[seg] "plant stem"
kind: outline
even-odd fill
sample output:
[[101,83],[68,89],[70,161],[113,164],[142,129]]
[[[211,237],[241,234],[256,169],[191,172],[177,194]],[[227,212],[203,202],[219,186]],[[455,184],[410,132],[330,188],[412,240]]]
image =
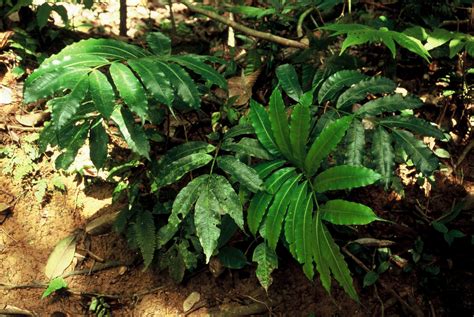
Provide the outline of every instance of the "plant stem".
[[266,40],[272,42],[285,46],[298,48],[305,49],[309,47],[308,44],[285,38],[265,32],[258,31],[245,26],[216,13],[193,5],[187,0],[181,0],[181,4],[182,3],[187,6],[190,11],[204,15],[212,19],[229,26],[245,34]]

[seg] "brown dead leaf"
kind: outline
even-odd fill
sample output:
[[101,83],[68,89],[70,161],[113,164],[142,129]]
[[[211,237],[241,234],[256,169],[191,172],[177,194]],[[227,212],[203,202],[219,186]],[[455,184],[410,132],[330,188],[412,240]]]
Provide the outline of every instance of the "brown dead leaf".
[[3,50],[7,48],[8,42],[11,37],[14,33],[13,31],[7,31],[5,32],[0,32],[0,50]]
[[234,106],[240,106],[244,105],[248,103],[251,97],[252,93],[252,89],[257,79],[261,72],[261,70],[259,69],[247,76],[238,76],[228,79],[228,84],[229,98],[236,97],[238,98],[234,101]]
[[31,127],[33,127],[41,124],[49,118],[50,114],[46,112],[42,111],[40,112],[34,112],[23,115],[16,115],[15,118],[17,122],[24,126]]
[[62,275],[67,268],[73,261],[76,249],[76,236],[73,234],[63,239],[57,243],[53,251],[49,257],[45,269],[45,275],[50,279],[57,277]]
[[183,303],[183,311],[186,312],[187,312],[193,308],[199,301],[201,297],[200,293],[196,292],[192,292],[185,300]]

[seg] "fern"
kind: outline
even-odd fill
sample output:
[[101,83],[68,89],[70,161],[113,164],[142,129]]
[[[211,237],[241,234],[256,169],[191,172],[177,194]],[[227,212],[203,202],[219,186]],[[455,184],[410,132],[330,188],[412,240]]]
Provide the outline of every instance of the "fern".
[[[322,215],[329,221],[351,224],[365,224],[379,219],[369,207],[344,201],[331,201],[324,205],[319,202],[316,193],[332,190],[345,189],[372,184],[380,178],[379,174],[367,168],[354,166],[335,166],[319,173],[321,166],[329,164],[328,156],[343,138],[353,119],[352,115],[343,117],[329,124],[315,137],[309,137],[310,113],[303,104],[299,104],[294,108],[290,123],[288,121],[281,93],[276,88],[270,100],[268,118],[262,106],[256,103],[251,103],[250,119],[260,141],[269,144],[269,140],[276,140],[273,144],[278,152],[274,155],[286,158],[259,163],[254,168],[264,181],[265,191],[260,191],[251,198],[247,214],[247,220],[250,232],[255,235],[259,233],[265,240],[254,252],[254,260],[258,262],[257,276],[266,289],[271,281],[270,273],[277,265],[270,265],[268,258],[273,259],[278,242],[284,238],[291,253],[302,265],[306,276],[311,279],[314,277],[314,264],[326,289],[330,291],[331,273],[353,299],[357,300],[358,296],[352,284],[352,278],[342,255],[321,220]],[[350,214],[347,210],[353,206],[357,207],[356,213]],[[288,131],[290,139],[283,139]],[[288,148],[293,149],[288,156]]]
[[[424,104],[418,97],[393,93],[397,84],[386,78],[380,77],[366,78],[353,71],[340,71],[328,77],[323,83],[317,96],[327,95],[326,91],[331,91],[330,98],[321,98],[321,102],[330,99],[335,110],[328,112],[320,118],[316,124],[315,129],[318,133],[326,133],[334,135],[331,142],[337,143],[343,133],[340,128],[335,128],[333,132],[329,132],[330,126],[335,124],[335,117],[339,111],[342,113],[353,112],[352,125],[343,129],[347,131],[344,144],[340,145],[340,149],[345,153],[344,161],[346,164],[373,167],[382,176],[381,180],[387,189],[393,176],[395,154],[393,144],[394,142],[407,153],[408,157],[414,162],[416,168],[425,176],[431,175],[438,167],[438,161],[432,152],[419,140],[414,137],[410,132],[423,136],[429,136],[441,140],[445,138],[443,132],[428,121],[412,116],[403,115],[402,111],[409,109],[418,109]],[[343,86],[338,79],[352,83],[352,87]],[[365,151],[367,144],[371,144],[371,151]],[[322,145],[314,147],[321,150],[326,148]],[[365,101],[370,94],[373,100]],[[380,97],[374,98],[377,94]],[[325,153],[319,157],[324,157]]]
[[[37,70],[32,73],[25,82],[24,101],[28,103],[43,99],[49,99],[47,103],[52,113],[50,128],[47,134],[42,134],[41,143],[46,144],[57,145],[66,150],[55,165],[65,169],[73,161],[78,148],[89,138],[90,144],[95,143],[94,148],[100,144],[101,152],[91,151],[91,159],[98,169],[104,166],[104,144],[106,139],[97,122],[101,122],[102,127],[112,119],[117,126],[131,150],[143,157],[149,159],[149,139],[143,128],[144,123],[154,117],[151,105],[158,103],[171,109],[175,104],[184,105],[190,108],[197,108],[201,105],[197,86],[185,68],[201,76],[205,81],[226,89],[226,81],[220,74],[204,62],[206,58],[192,55],[180,56],[171,55],[170,40],[161,33],[148,33],[147,40],[151,51],[119,41],[107,39],[92,39],[80,41],[67,47],[57,54],[46,59]],[[73,139],[56,143],[53,138],[61,138],[73,126],[87,127]],[[135,116],[141,120],[141,125],[135,123]]]

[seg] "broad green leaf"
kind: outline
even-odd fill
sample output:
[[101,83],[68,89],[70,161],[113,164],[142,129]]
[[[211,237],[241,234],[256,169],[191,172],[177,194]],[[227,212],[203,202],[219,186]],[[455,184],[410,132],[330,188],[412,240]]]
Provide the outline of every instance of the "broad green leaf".
[[55,292],[64,288],[67,288],[68,286],[65,280],[61,277],[56,277],[49,282],[47,287],[41,297],[43,299]]
[[247,265],[247,259],[244,253],[240,250],[234,247],[226,246],[219,250],[219,252],[218,257],[223,266],[227,268],[234,269],[240,269]]
[[235,5],[237,6],[232,6],[228,8],[230,12],[231,12],[243,15],[247,17],[248,18],[255,18],[260,19],[268,15],[272,15],[276,13],[276,8],[272,7],[268,8],[263,8],[251,6],[239,5]]
[[244,225],[243,216],[243,209],[239,197],[230,184],[226,178],[220,175],[215,174],[210,177],[210,181],[209,185],[219,204],[219,214],[224,215],[229,215],[234,221],[237,226],[243,230]]
[[416,54],[423,58],[425,61],[429,62],[430,57],[431,57],[429,53],[419,40],[416,39],[406,35],[402,33],[392,31],[390,32],[393,38],[399,45]]
[[[40,83],[45,83],[45,79],[40,78],[44,75],[49,76],[48,73],[53,73],[57,75],[61,74],[65,74],[75,69],[81,69],[88,73],[93,68],[100,67],[109,63],[107,59],[97,56],[89,54],[80,55],[80,58],[71,58],[71,56],[62,56],[53,55],[42,63],[25,81],[25,98],[27,97],[30,86]],[[35,100],[25,100],[25,102],[30,102]]]
[[383,119],[379,121],[379,124],[390,127],[403,128],[419,134],[421,135],[434,137],[438,139],[444,139],[445,137],[442,131],[435,126],[424,120],[412,116],[408,117],[396,116],[391,116]]
[[380,219],[372,210],[372,209],[365,205],[353,202],[351,202],[339,199],[334,200],[330,200],[320,207],[320,211],[322,219],[338,225],[364,225]]
[[148,116],[148,101],[143,86],[128,67],[119,63],[113,63],[110,67],[110,73],[116,87],[120,96],[128,106],[132,112],[136,113],[141,119],[143,125]]
[[130,60],[128,62],[129,66],[134,70],[141,79],[149,94],[157,100],[162,103],[170,107],[174,99],[174,92],[171,86],[171,78],[168,77],[161,68],[156,65],[155,59],[149,58],[140,58],[142,59]]
[[390,32],[388,32],[385,30],[381,30],[377,33],[380,35],[380,39],[383,44],[389,49],[392,54],[392,58],[396,59],[396,52],[397,54],[395,42],[393,36]]
[[319,168],[321,163],[337,145],[342,139],[346,131],[349,127],[353,118],[352,116],[345,116],[328,125],[321,133],[316,139],[311,146],[309,150],[304,163],[304,167],[306,174],[310,177],[314,175]]
[[316,265],[316,270],[318,271],[320,280],[322,285],[328,293],[330,293],[331,287],[331,275],[330,266],[329,262],[325,258],[325,253],[328,252],[327,247],[325,244],[325,237],[324,226],[321,219],[321,214],[318,210],[314,217],[312,229],[313,241],[312,246],[314,261]]
[[171,41],[169,37],[160,32],[148,32],[146,36],[146,40],[151,50],[154,54],[161,55],[167,55],[171,54]]
[[375,183],[382,176],[372,170],[364,167],[358,166],[341,165],[329,168],[316,176],[314,181],[314,185],[316,192],[321,193],[330,190],[336,190],[349,189],[366,186]]
[[158,174],[154,176],[154,185],[158,188],[171,184],[179,180],[186,174],[195,169],[202,167],[206,165],[211,161],[213,157],[211,155],[203,153],[194,153],[181,158],[169,164],[161,170]]
[[404,149],[415,165],[417,169],[421,172],[426,176],[431,175],[433,171],[437,169],[439,165],[439,162],[428,147],[420,140],[417,139],[409,132],[401,130],[393,129],[393,136],[396,142]]
[[115,94],[111,85],[107,78],[103,73],[98,70],[93,70],[89,75],[90,93],[95,106],[100,113],[107,119],[111,117],[115,104]]
[[251,191],[255,193],[263,189],[263,182],[255,170],[242,162],[236,158],[232,156],[220,156],[217,160],[218,166],[227,173],[231,175],[236,178],[239,182],[241,184]]
[[376,169],[381,175],[382,179],[381,179],[387,190],[391,178],[393,174],[394,158],[394,150],[392,146],[392,140],[390,134],[383,128],[379,126],[374,132],[372,140],[372,155],[374,156],[374,160]]
[[86,140],[90,125],[89,123],[83,123],[82,125],[76,126],[72,128],[68,125],[59,131],[59,145],[66,150],[56,158],[55,165],[56,169],[63,169],[65,170],[73,163],[78,151],[82,147]]
[[48,21],[50,15],[53,10],[52,6],[48,3],[44,3],[38,7],[36,13],[36,23],[39,29],[41,29],[47,25]]
[[250,232],[255,236],[260,227],[262,221],[266,213],[268,207],[274,196],[265,192],[260,192],[255,195],[251,198],[250,204],[247,211],[247,222]]
[[159,169],[164,169],[170,164],[174,162],[191,154],[204,153],[209,153],[215,150],[215,146],[212,145],[206,142],[198,141],[190,141],[180,145],[176,146],[171,149],[163,156],[162,156],[158,162]]
[[141,126],[135,124],[133,115],[130,111],[125,108],[121,107],[116,107],[111,115],[111,119],[116,123],[123,137],[132,151],[150,160],[149,154],[150,150],[150,146],[146,135]]
[[91,129],[89,138],[90,154],[91,161],[93,162],[95,167],[99,170],[103,167],[107,158],[108,148],[107,150],[108,140],[109,142],[108,136],[103,126],[102,120],[98,120],[95,124],[93,124]]
[[73,90],[77,85],[77,84],[83,80],[83,76],[87,76],[90,71],[90,68],[71,68],[69,69],[57,69],[46,73],[36,78],[26,82],[24,97],[24,103],[29,103],[41,99],[47,98],[56,93],[62,94],[67,90]]
[[257,172],[261,179],[265,179],[268,176],[275,170],[280,167],[284,165],[286,161],[284,160],[272,160],[274,161],[262,162],[258,164],[253,167]]
[[313,200],[310,192],[304,204],[304,213],[296,217],[295,226],[297,228],[295,232],[295,249],[298,261],[303,264],[303,270],[306,276],[311,280],[312,280],[314,276],[313,253],[312,251],[314,242],[313,235]]
[[162,248],[176,233],[180,224],[187,216],[198,198],[204,183],[206,187],[209,180],[209,175],[201,175],[190,182],[183,188],[180,191],[173,202],[172,211],[168,219],[168,223],[160,228],[157,234],[156,243],[157,241],[157,248]]
[[289,64],[285,64],[277,67],[276,70],[276,75],[282,88],[289,97],[298,102],[303,93],[302,89],[300,85],[296,71],[293,65]]
[[290,139],[291,147],[295,161],[300,165],[298,166],[303,167],[306,154],[306,143],[309,136],[310,128],[310,112],[309,107],[301,104],[297,104],[293,110],[291,117],[290,135]]
[[364,75],[357,71],[349,70],[344,70],[336,73],[330,76],[322,85],[318,93],[318,102],[321,104],[326,101],[335,99],[338,94],[344,87],[348,87],[359,82],[368,76]]
[[366,29],[368,30],[356,31],[348,32],[346,38],[341,45],[340,55],[347,50],[347,48],[367,43],[380,42],[382,41],[382,36],[377,30],[373,29]]
[[252,99],[250,102],[250,112],[249,116],[253,127],[258,138],[261,143],[271,154],[276,155],[280,153],[275,142],[270,122],[269,116],[267,112],[264,107]]
[[66,26],[67,27],[69,27],[68,23],[69,23],[68,17],[68,13],[66,8],[62,5],[53,5],[52,7],[55,12],[60,16],[63,22]]
[[465,45],[465,42],[460,38],[453,38],[449,43],[449,58],[452,58],[458,54]]
[[251,124],[244,123],[246,124],[239,124],[231,128],[224,134],[223,138],[224,140],[232,138],[243,135],[254,134],[255,134],[255,130]]
[[74,87],[71,88],[71,93],[68,94],[62,97],[55,98],[50,100],[47,104],[51,109],[51,118],[54,125],[57,130],[58,130],[65,126],[72,117],[76,114],[78,110],[81,106],[81,101],[86,97],[89,87],[88,75],[81,75],[81,80],[77,81]]
[[292,158],[289,129],[286,111],[285,107],[281,93],[277,87],[270,96],[269,109],[269,116],[271,128],[272,129],[275,142],[279,150],[287,159],[291,160]]
[[445,29],[439,28],[435,28],[433,31],[428,34],[426,44],[425,42],[424,48],[429,51],[440,46],[441,46],[449,41],[453,38],[453,33]]
[[50,255],[46,264],[45,269],[45,275],[50,279],[55,278],[63,274],[67,267],[72,263],[76,249],[76,239],[75,235],[71,235],[65,238],[64,238],[57,243],[53,251]]
[[123,41],[108,39],[89,39],[80,41],[68,46],[59,53],[53,57],[47,59],[43,62],[48,64],[59,58],[67,58],[75,60],[79,60],[85,55],[89,54],[99,56],[111,61],[116,60],[125,60],[142,57],[149,55],[146,51],[137,46],[129,44]]
[[363,287],[366,287],[372,285],[378,280],[379,276],[378,272],[370,271],[366,273],[363,280]]
[[217,247],[220,234],[219,224],[220,226],[220,206],[218,201],[210,186],[210,181],[209,183],[204,185],[195,205],[194,221],[196,229],[196,233],[198,237],[206,258],[206,263],[209,263],[210,258],[213,254]]
[[335,110],[331,109],[326,112],[322,114],[318,120],[317,120],[312,128],[311,135],[311,139],[313,139],[317,136],[320,135],[323,130],[332,123],[336,121],[339,117],[339,115]]
[[348,165],[362,165],[363,160],[363,156],[365,144],[365,131],[361,121],[357,120],[353,120],[353,121],[347,132],[345,139],[346,150],[346,154],[345,163]]
[[297,187],[298,182],[303,175],[299,174],[298,175],[291,177],[283,184],[279,190],[275,195],[273,202],[269,208],[267,213],[265,225],[266,239],[269,247],[273,250],[275,250],[279,240],[282,227],[292,195],[293,195],[293,189]]
[[398,93],[393,95],[387,96],[375,99],[366,103],[360,108],[356,112],[357,115],[368,116],[366,115],[374,116],[378,115],[384,112],[392,112],[399,111],[407,109],[415,109],[421,107],[424,103],[417,97],[410,96],[404,97]]
[[153,259],[155,250],[155,226],[153,216],[151,212],[147,210],[142,210],[136,215],[134,226],[134,230],[136,237],[137,242],[144,260],[145,270],[150,265]]
[[182,100],[188,106],[195,109],[200,107],[200,98],[199,93],[196,86],[194,82],[186,71],[179,66],[174,64],[170,64],[156,60],[155,63],[161,70],[169,80],[171,84],[176,90],[177,94]]
[[[316,245],[317,252],[315,255],[315,259],[318,267],[318,262],[321,269],[317,269],[320,273],[320,277],[324,276],[323,285],[329,293],[330,290],[330,278],[328,268],[329,268],[335,278],[350,297],[356,301],[359,301],[357,293],[353,285],[352,277],[351,277],[349,269],[346,262],[337,245],[334,241],[326,227],[322,222],[320,217],[318,215],[315,219],[315,231],[317,236]],[[316,258],[322,256],[322,259],[316,259]]]
[[303,257],[298,257],[296,250],[296,232],[302,228],[296,227],[297,219],[303,218],[304,210],[304,206],[308,200],[308,191],[307,180],[303,183],[298,185],[293,192],[288,210],[287,216],[285,218],[285,238],[289,245],[290,251],[295,258],[301,263],[303,263]]
[[223,89],[227,89],[227,82],[224,77],[213,68],[203,62],[198,58],[194,56],[190,55],[184,55],[182,56],[172,56],[166,59],[172,61],[181,65],[185,67],[202,76],[202,78],[211,83],[214,84]]
[[296,175],[295,170],[295,168],[291,167],[287,167],[278,170],[269,176],[265,181],[265,187],[269,193],[273,194],[277,194],[276,193],[287,179]]
[[238,143],[228,142],[224,142],[221,147],[222,150],[230,151],[234,152],[238,154],[248,155],[257,158],[267,160],[271,160],[273,157],[261,144],[258,140],[244,137]]
[[337,108],[342,109],[347,109],[355,103],[359,102],[365,99],[368,94],[375,94],[390,93],[394,91],[397,85],[391,80],[383,77],[373,77],[368,79],[365,79],[357,83],[353,86],[349,88],[340,95],[337,101]]
[[256,247],[253,254],[252,261],[257,263],[258,265],[256,270],[256,274],[259,281],[263,288],[267,291],[273,281],[271,274],[278,266],[278,259],[275,251],[268,247],[264,241]]

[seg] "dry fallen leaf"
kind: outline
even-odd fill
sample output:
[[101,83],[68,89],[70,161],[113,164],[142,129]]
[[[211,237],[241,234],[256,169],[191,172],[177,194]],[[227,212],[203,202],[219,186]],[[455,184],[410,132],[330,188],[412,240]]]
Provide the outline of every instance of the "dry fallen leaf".
[[43,112],[34,112],[23,115],[16,115],[15,118],[17,122],[24,126],[31,127],[33,127],[41,124],[49,118],[50,114],[42,111]]
[[73,261],[76,249],[76,235],[71,235],[58,242],[53,251],[49,257],[45,269],[45,274],[50,280],[63,274],[66,269]]
[[192,309],[195,305],[195,304],[199,302],[200,298],[200,293],[196,292],[192,292],[185,300],[183,303],[183,310],[185,313]]
[[12,103],[13,101],[13,91],[9,88],[4,86],[0,86],[0,105],[7,105]]
[[240,106],[244,105],[248,103],[251,97],[252,93],[252,89],[257,79],[261,72],[261,70],[259,69],[247,76],[238,76],[228,79],[228,86],[229,98],[238,97],[233,104],[236,106]]

